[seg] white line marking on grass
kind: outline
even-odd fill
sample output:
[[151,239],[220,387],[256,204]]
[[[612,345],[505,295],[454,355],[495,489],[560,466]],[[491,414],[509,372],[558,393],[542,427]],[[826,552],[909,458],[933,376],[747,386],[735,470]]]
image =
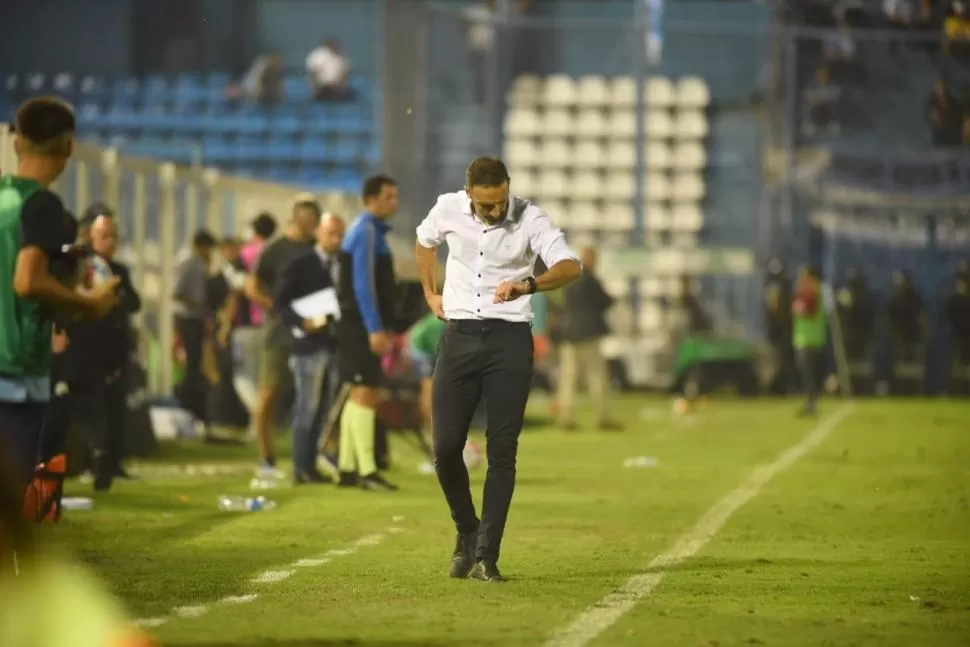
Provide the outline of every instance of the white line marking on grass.
[[250,603],[254,601],[258,598],[258,594],[245,594],[247,595],[228,596],[218,601],[219,604],[229,604],[236,605]]
[[174,608],[173,611],[174,615],[183,618],[198,618],[207,613],[208,609],[205,605],[196,605],[192,606],[186,606]]
[[283,570],[281,571],[266,571],[251,580],[252,583],[256,584],[277,583],[286,580],[296,572],[292,570]]
[[853,411],[853,405],[848,403],[818,425],[798,442],[780,455],[770,464],[759,467],[752,471],[741,485],[726,495],[704,514],[697,523],[666,552],[652,559],[645,572],[635,575],[620,587],[580,614],[576,620],[546,643],[546,647],[582,647],[605,631],[659,585],[669,569],[694,556],[721,530],[732,514],[757,495],[772,478],[787,470],[798,460],[821,444],[825,439]]
[[169,620],[165,617],[156,617],[154,618],[146,618],[137,620],[133,623],[138,627],[151,628],[160,626],[164,624]]
[[366,536],[359,539],[355,542],[355,546],[364,547],[370,546],[374,546],[380,543],[384,540],[385,535],[382,533],[377,533],[370,535]]
[[299,568],[316,567],[320,566],[329,562],[331,560],[325,556],[321,558],[306,558],[298,560],[292,565]]
[[[352,555],[358,552],[359,547],[375,546],[383,541],[387,536],[403,532],[403,528],[393,525],[386,528],[381,532],[366,535],[356,540],[347,548],[328,550],[326,555],[300,559],[293,563],[291,567],[308,568],[323,566],[334,558]],[[207,613],[209,606],[202,604],[197,605],[174,607],[168,616],[137,619],[132,623],[138,627],[153,628],[166,624],[171,618],[197,618]],[[284,570],[267,570],[249,581],[256,585],[266,585],[278,583],[291,577],[297,571],[290,569]],[[230,605],[239,605],[253,602],[259,598],[255,593],[223,597],[215,604]],[[404,520],[403,516],[395,516],[392,521],[396,524]]]
[[350,548],[342,549],[334,549],[327,552],[325,556],[334,557],[341,557],[351,555],[357,552],[357,550],[354,546]]

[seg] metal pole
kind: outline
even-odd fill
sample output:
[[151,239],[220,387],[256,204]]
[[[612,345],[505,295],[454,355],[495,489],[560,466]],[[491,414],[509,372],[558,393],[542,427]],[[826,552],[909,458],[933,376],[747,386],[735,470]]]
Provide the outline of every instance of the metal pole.
[[784,190],[781,219],[784,239],[788,241],[793,240],[794,214],[794,180],[796,169],[795,153],[797,121],[797,46],[798,30],[785,30],[790,36],[785,44],[785,105],[787,116],[784,138],[783,150],[784,166],[781,179]]

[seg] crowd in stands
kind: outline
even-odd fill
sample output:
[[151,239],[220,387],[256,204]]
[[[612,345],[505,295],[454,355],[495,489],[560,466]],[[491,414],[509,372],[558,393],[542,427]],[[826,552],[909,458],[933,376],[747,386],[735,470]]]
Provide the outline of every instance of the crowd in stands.
[[[872,121],[875,107],[871,100],[872,85],[886,81],[873,78],[873,65],[863,58],[867,50],[877,49],[888,54],[891,65],[897,65],[900,75],[911,73],[907,62],[923,59],[935,70],[938,80],[926,104],[933,145],[950,147],[970,145],[970,85],[963,79],[970,79],[963,71],[970,72],[970,12],[964,0],[887,0],[878,8],[822,0],[818,2],[792,3],[786,17],[787,23],[832,30],[826,37],[805,37],[800,43],[799,58],[811,61],[811,80],[803,80],[801,132],[803,136],[839,133],[848,126]],[[867,37],[866,30],[879,30],[878,36]]]
[[[347,83],[351,65],[338,40],[328,39],[309,53],[305,65],[307,80],[313,98],[320,101],[351,101],[354,97],[354,93]],[[259,57],[255,60],[241,83],[230,85],[227,89],[227,96],[232,99],[243,98],[270,107],[284,102],[286,98],[284,83],[286,71],[283,59],[278,53],[272,52]]]

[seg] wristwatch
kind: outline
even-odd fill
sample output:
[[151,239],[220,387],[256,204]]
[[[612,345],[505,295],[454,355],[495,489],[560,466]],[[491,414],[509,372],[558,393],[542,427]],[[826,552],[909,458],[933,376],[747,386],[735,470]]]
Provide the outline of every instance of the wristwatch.
[[523,280],[528,285],[528,294],[533,294],[537,292],[537,282],[534,277],[530,276]]

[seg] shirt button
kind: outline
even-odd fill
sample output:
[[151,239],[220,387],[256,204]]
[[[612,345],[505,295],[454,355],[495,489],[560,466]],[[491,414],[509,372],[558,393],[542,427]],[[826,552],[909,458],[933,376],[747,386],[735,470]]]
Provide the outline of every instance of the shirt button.
[[481,296],[480,293],[477,293],[476,296],[479,297]]
[[480,251],[480,256],[483,256],[483,251]]
[[480,278],[483,276],[480,274],[478,274],[478,278]]

